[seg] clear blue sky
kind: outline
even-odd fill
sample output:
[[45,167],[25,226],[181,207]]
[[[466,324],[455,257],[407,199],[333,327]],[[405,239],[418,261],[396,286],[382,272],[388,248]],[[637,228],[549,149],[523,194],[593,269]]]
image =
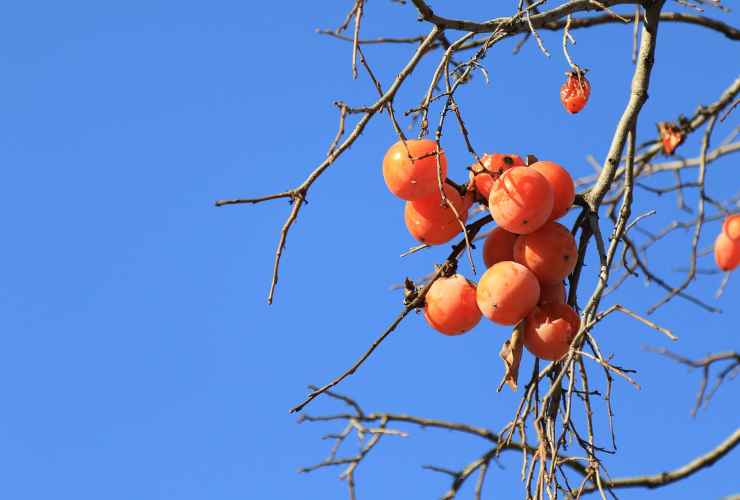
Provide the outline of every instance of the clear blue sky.
[[[382,154],[395,137],[386,117],[373,122],[350,152],[320,180],[290,237],[275,305],[265,303],[277,233],[290,207],[283,201],[252,207],[212,208],[215,198],[266,194],[297,184],[322,157],[336,129],[335,98],[366,105],[375,95],[367,80],[351,81],[349,44],[314,34],[314,28],[337,26],[351,2],[298,2],[37,1],[7,2],[0,8],[0,204],[4,240],[0,250],[0,380],[3,403],[0,415],[0,497],[15,500],[273,499],[325,499],[346,497],[336,469],[299,476],[296,469],[324,459],[329,445],[319,437],[334,427],[297,423],[286,410],[305,395],[305,385],[323,383],[350,364],[400,309],[400,295],[388,289],[405,276],[422,277],[447,251],[441,248],[401,260],[397,254],[414,243],[403,227],[401,203],[386,192],[380,172]],[[587,153],[602,158],[628,93],[631,28],[609,26],[576,33],[575,61],[591,69],[592,101],[576,118],[565,114],[556,96],[565,70],[558,34],[542,34],[553,56],[546,60],[531,41],[518,57],[511,56],[512,41],[497,46],[485,60],[492,82],[486,86],[480,77],[459,96],[473,140],[480,150],[530,153],[565,164],[576,175],[588,174]],[[511,418],[518,395],[494,392],[502,371],[496,354],[507,331],[487,324],[460,338],[446,338],[429,330],[420,316],[412,316],[341,390],[354,396],[369,410],[388,410],[463,421],[498,429]],[[619,453],[606,461],[613,476],[655,472],[679,465],[714,446],[737,426],[737,382],[722,388],[708,410],[690,418],[699,375],[642,349],[644,345],[667,346],[666,338],[635,323],[617,317],[594,333],[619,364],[637,369],[641,392],[618,380],[614,389]],[[723,37],[688,25],[661,26],[653,83],[639,129],[642,140],[653,136],[655,123],[714,100],[735,76],[740,51]],[[419,469],[426,462],[457,469],[483,452],[484,443],[431,430],[411,429],[410,438],[387,439],[358,470],[359,498],[434,498],[448,487],[448,478]],[[654,316],[681,337],[671,348],[690,357],[738,347],[740,280],[736,275],[717,304],[726,312],[714,317],[678,298]],[[739,491],[740,452],[720,464],[657,494],[662,498],[714,498]],[[366,36],[421,34],[424,30],[412,8],[378,0],[367,5]],[[683,275],[670,270],[688,257],[687,235],[678,234],[657,248],[651,260],[674,283]],[[489,496],[516,497],[519,456],[509,455],[488,476]],[[738,189],[737,158],[711,165],[709,194],[726,199]],[[366,53],[386,86],[411,49],[370,47]],[[608,299],[642,310],[662,295],[659,289],[638,281]],[[641,193],[636,210],[659,209],[644,227],[660,228],[672,219],[674,202]],[[415,105],[434,67],[430,58],[398,97],[398,111]],[[469,160],[453,127],[446,143],[452,176],[460,179]],[[481,18],[503,11],[482,12],[475,2],[437,3],[440,13]],[[699,276],[692,290],[711,301],[720,276]],[[308,409],[312,413],[337,411],[338,406],[321,399]],[[715,133],[715,145],[737,122],[737,113]],[[699,151],[695,137],[680,152],[692,157]],[[647,491],[622,491],[620,498],[644,498]],[[719,227],[713,223],[702,243],[708,245]],[[603,407],[597,408],[598,425],[605,427]],[[737,26],[738,14],[721,16]],[[581,301],[594,283],[585,281]]]

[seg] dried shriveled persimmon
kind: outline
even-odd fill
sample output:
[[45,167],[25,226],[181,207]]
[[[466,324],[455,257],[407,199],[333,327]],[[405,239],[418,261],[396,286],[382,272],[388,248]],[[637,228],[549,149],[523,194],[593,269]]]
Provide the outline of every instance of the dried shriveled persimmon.
[[536,231],[548,220],[552,212],[554,197],[553,191],[547,179],[539,172],[528,167],[513,167],[505,172],[494,184],[489,197],[489,208],[494,219],[499,226],[515,234],[527,234]]
[[715,261],[719,269],[723,271],[733,271],[740,263],[740,240],[733,240],[724,232],[720,232],[715,241],[714,250]]
[[[442,197],[438,191],[431,195],[417,200],[407,202],[405,206],[404,217],[407,228],[414,238],[423,243],[433,245],[445,243],[462,231],[460,222],[448,204],[443,206]],[[467,219],[468,210],[466,203],[456,189],[444,183],[443,188],[447,201],[453,205],[464,224]]]
[[530,269],[543,284],[554,284],[560,282],[570,274],[575,267],[577,259],[577,245],[571,233],[562,225],[556,222],[549,222],[540,229],[530,234],[518,237],[514,245],[514,260]]
[[540,285],[534,274],[522,265],[512,261],[502,261],[491,266],[482,276],[477,288],[477,303],[482,314],[495,323],[506,325],[514,325],[523,319],[536,306],[540,296]]
[[[388,149],[383,160],[383,176],[388,189],[396,196],[407,201],[419,199],[432,194],[438,189],[436,144],[434,140],[424,139],[420,140],[406,140],[405,145],[401,140]],[[447,160],[444,152],[440,149],[439,158],[442,180],[447,177]]]
[[682,144],[685,138],[685,134],[682,132],[681,128],[674,124],[666,122],[659,122],[657,125],[662,146],[663,153],[668,156],[672,155],[677,147]]
[[585,106],[590,96],[591,90],[591,86],[585,75],[582,71],[573,71],[568,73],[565,83],[560,87],[560,99],[562,104],[569,113],[574,114],[582,110]]
[[516,166],[525,166],[523,159],[517,155],[496,153],[494,154],[485,154],[481,157],[481,161],[475,163],[470,166],[471,171],[470,176],[476,191],[480,194],[483,199],[488,200],[493,183],[507,170]]
[[527,316],[524,331],[524,345],[532,354],[540,358],[553,361],[558,360],[567,353],[571,342],[580,328],[580,317],[569,305],[557,303],[546,303],[537,307]]
[[483,248],[483,259],[487,269],[498,262],[505,261],[513,261],[513,247],[518,235],[507,231],[499,227],[495,227],[488,235],[485,240]]
[[555,220],[565,215],[572,205],[575,198],[575,185],[571,176],[565,168],[555,162],[549,161],[538,161],[529,166],[541,173],[549,182],[553,190],[554,199],[552,212],[550,216],[549,220]]
[[448,335],[458,335],[468,331],[477,325],[481,318],[481,313],[476,302],[476,286],[461,275],[457,274],[450,277],[437,279],[431,286],[425,298],[426,302],[423,315],[431,327],[442,333]]
[[722,231],[729,238],[734,241],[740,240],[740,213],[736,214],[732,214],[727,216],[723,222]]
[[549,284],[540,283],[541,289],[540,304],[551,303],[559,303],[563,304],[566,303],[565,285],[561,280],[560,282]]

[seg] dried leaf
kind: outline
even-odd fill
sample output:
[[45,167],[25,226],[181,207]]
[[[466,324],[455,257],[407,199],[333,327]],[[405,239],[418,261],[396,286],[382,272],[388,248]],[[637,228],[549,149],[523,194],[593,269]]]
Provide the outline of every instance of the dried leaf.
[[513,390],[517,391],[518,372],[522,354],[524,330],[524,321],[521,321],[514,329],[510,339],[506,340],[502,346],[499,355],[504,363],[505,369],[505,373],[497,389],[500,392],[505,383]]

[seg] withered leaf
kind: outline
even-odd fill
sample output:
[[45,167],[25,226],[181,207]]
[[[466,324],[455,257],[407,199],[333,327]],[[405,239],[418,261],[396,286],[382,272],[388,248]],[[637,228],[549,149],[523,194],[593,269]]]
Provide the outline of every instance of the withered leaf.
[[512,332],[511,338],[506,340],[502,346],[499,355],[504,362],[505,370],[504,376],[496,390],[500,392],[506,383],[513,391],[517,391],[518,372],[522,354],[524,330],[524,321],[519,322]]

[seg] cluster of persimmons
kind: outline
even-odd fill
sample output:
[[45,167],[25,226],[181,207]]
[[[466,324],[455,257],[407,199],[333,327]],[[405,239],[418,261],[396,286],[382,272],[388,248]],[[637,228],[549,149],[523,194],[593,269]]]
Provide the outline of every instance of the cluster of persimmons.
[[715,241],[714,250],[715,260],[718,267],[724,271],[732,271],[740,265],[740,214],[731,214],[726,217],[723,223],[722,229]]
[[497,226],[488,235],[483,246],[483,259],[487,268],[477,285],[459,274],[441,277],[432,284],[425,298],[424,316],[431,327],[446,335],[458,335],[473,329],[483,316],[500,325],[516,325],[524,321],[524,344],[531,353],[543,359],[556,360],[565,354],[580,325],[579,315],[566,303],[564,280],[574,269],[577,259],[577,245],[569,230],[557,222],[572,206],[575,195],[573,179],[563,167],[551,161],[537,161],[528,165],[516,154],[487,154],[470,167],[470,180],[464,187],[447,180],[447,157],[433,140],[407,140],[397,142],[387,152],[383,161],[383,173],[386,184],[393,194],[406,201],[404,219],[409,232],[419,241],[432,245],[445,243],[463,231],[470,207],[477,202],[487,206]]

